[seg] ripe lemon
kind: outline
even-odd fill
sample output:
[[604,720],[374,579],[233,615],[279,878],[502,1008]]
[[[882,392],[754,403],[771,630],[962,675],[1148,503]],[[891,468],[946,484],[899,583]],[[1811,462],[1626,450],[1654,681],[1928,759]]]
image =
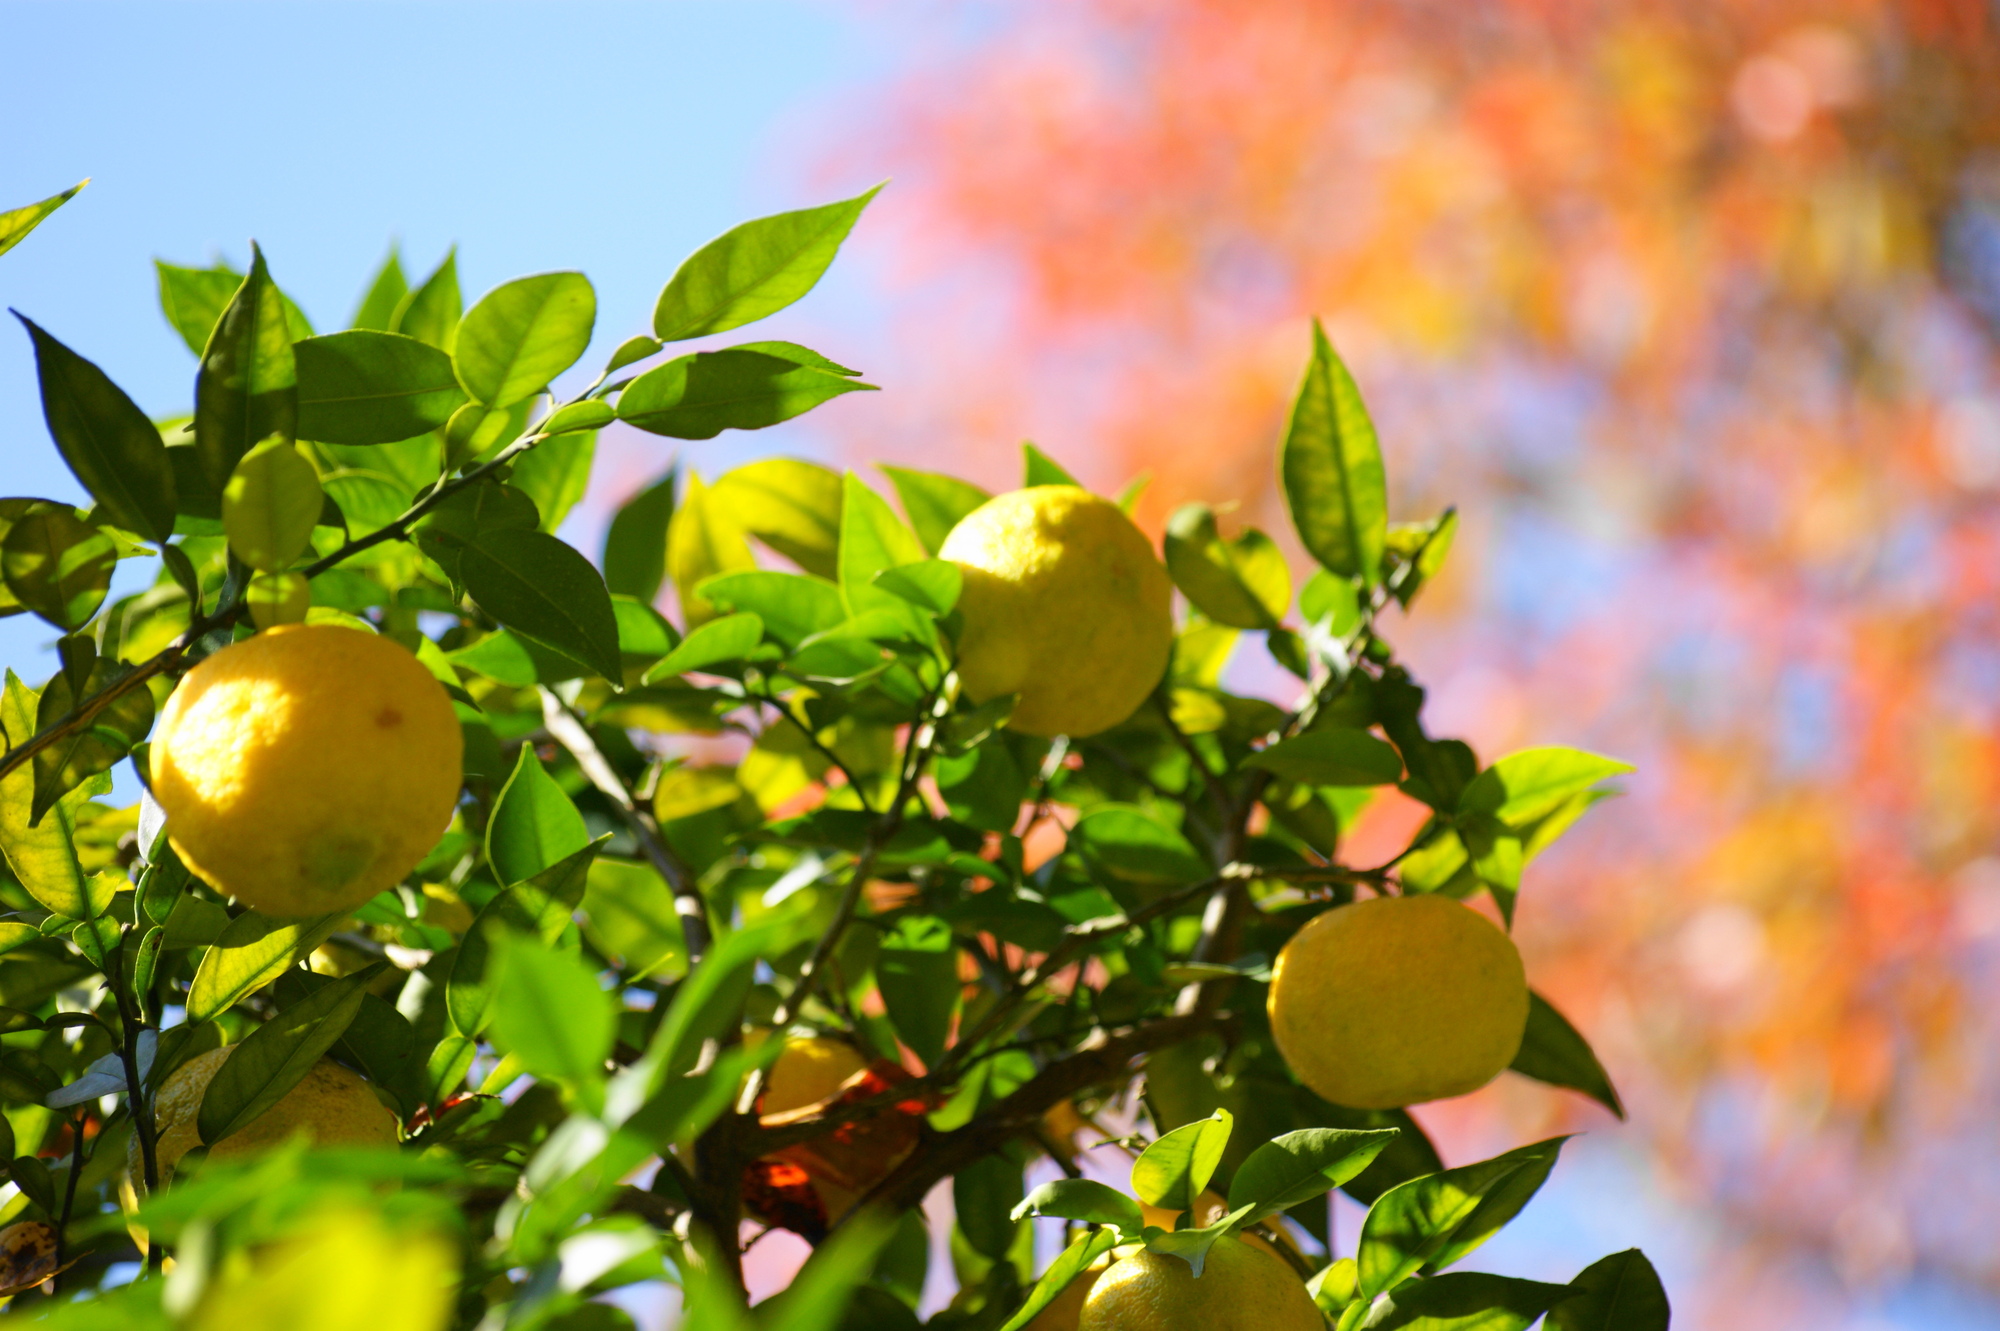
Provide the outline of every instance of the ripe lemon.
[[1528,993],[1521,957],[1509,937],[1477,912],[1445,896],[1419,895],[1370,900],[1329,910],[1309,922],[1282,950],[1274,967],[1267,1006],[1277,1047],[1301,1082],[1332,1103],[1359,1109],[1391,1108],[1464,1094],[1487,1083],[1508,1066],[1520,1048],[1528,1013]]
[[151,752],[152,791],[166,813],[171,843],[188,867],[219,890],[264,913],[280,916],[318,915],[356,907],[403,878],[433,847],[452,816],[461,783],[462,736],[449,696],[412,653],[388,638],[330,624],[277,627],[215,653],[187,673],[164,707]]
[[442,1331],[452,1324],[459,1259],[455,1245],[434,1231],[389,1225],[376,1213],[343,1203],[311,1214],[297,1231],[219,1264],[187,1324],[191,1331],[243,1331],[248,1328],[288,1327],[300,1331]]
[[958,668],[963,688],[976,702],[1015,692],[1021,695],[1009,723],[1016,730],[1043,737],[1092,735],[1121,723],[1141,705],[1165,672],[1172,646],[1171,583],[1149,542],[1116,505],[1075,486],[1036,486],[998,496],[967,515],[951,530],[939,553],[963,570]]
[[1277,1257],[1232,1238],[1221,1239],[1209,1249],[1202,1275],[1197,1278],[1182,1258],[1141,1250],[1116,1262],[1096,1280],[1083,1304],[1078,1331],[1325,1331],[1325,1321],[1298,1275]]
[[[857,1201],[913,1153],[919,1137],[916,1119],[901,1106],[894,1106],[753,1162],[745,1172],[745,1194],[752,1208],[773,1222],[814,1237],[853,1208]],[[903,1074],[897,1069],[874,1065],[854,1046],[831,1038],[789,1038],[770,1071],[758,1110],[764,1120],[838,1100],[867,1099],[891,1088]],[[745,1040],[753,1046],[768,1036],[752,1031]]]
[[763,1115],[782,1114],[821,1103],[836,1094],[845,1082],[869,1066],[859,1051],[843,1041],[824,1038],[789,1039],[768,1074],[760,1109]]
[[[365,1080],[351,1070],[328,1059],[320,1059],[299,1083],[253,1121],[213,1146],[209,1154],[218,1160],[252,1155],[302,1132],[318,1145],[395,1145],[400,1138],[397,1117],[378,1100]],[[156,1162],[160,1181],[165,1184],[182,1156],[201,1144],[197,1123],[202,1100],[213,1077],[239,1045],[227,1045],[197,1056],[173,1071],[159,1090],[156,1105]],[[135,1179],[143,1178],[140,1147],[135,1135],[127,1147],[128,1164]]]

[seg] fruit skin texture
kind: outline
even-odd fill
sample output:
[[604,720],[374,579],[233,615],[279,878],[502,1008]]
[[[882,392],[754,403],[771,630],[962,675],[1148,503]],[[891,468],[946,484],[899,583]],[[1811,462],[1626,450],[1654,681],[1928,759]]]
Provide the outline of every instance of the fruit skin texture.
[[1445,896],[1422,895],[1374,899],[1325,911],[1300,930],[1277,957],[1267,1004],[1277,1048],[1301,1082],[1332,1103],[1358,1109],[1391,1108],[1465,1094],[1489,1082],[1510,1064],[1520,1047],[1528,1014],[1528,992],[1521,958],[1510,938],[1479,913]]
[[1015,730],[1040,737],[1092,735],[1124,722],[1146,699],[1166,671],[1172,645],[1171,582],[1147,539],[1116,505],[1075,486],[1037,486],[1000,495],[969,514],[952,529],[939,553],[963,570],[958,668],[963,688],[976,702],[1011,693],[1021,694],[1009,724]]
[[[303,1130],[316,1145],[396,1145],[399,1139],[399,1123],[358,1074],[328,1059],[320,1059],[300,1082],[257,1118],[210,1149],[211,1158],[226,1159],[249,1156],[280,1143]],[[197,1124],[202,1099],[215,1074],[239,1046],[231,1044],[205,1052],[177,1068],[163,1083],[156,1100],[156,1161],[162,1185],[169,1179],[179,1158],[201,1144]],[[127,1147],[128,1164],[135,1180],[143,1177],[139,1144],[135,1135]]]
[[[918,1099],[843,1125],[820,1136],[755,1160],[745,1170],[743,1189],[747,1208],[768,1222],[798,1232],[816,1243],[865,1193],[915,1151],[920,1136],[916,1118],[927,1107]],[[870,1062],[859,1050],[843,1041],[821,1038],[789,1038],[772,1066],[758,1108],[761,1122],[770,1127],[791,1121],[790,1116],[826,1105],[869,1099],[908,1079],[908,1073],[885,1061]],[[745,1043],[760,1043],[768,1035],[753,1031]]]
[[1113,1264],[1095,1283],[1084,1303],[1077,1331],[1325,1331],[1325,1321],[1299,1277],[1280,1259],[1238,1240],[1227,1237],[1214,1244],[1207,1254],[1203,1275],[1197,1279],[1182,1258],[1142,1250]]
[[855,1047],[843,1041],[822,1038],[790,1039],[770,1070],[760,1106],[762,1115],[782,1114],[817,1104],[832,1097],[846,1081],[869,1066],[867,1061]]
[[351,909],[401,880],[432,849],[453,815],[462,779],[462,735],[449,696],[413,654],[389,638],[334,625],[294,625],[271,629],[213,654],[187,674],[162,710],[151,753],[152,791],[166,813],[171,844],[190,869],[219,890],[270,916],[310,916]]

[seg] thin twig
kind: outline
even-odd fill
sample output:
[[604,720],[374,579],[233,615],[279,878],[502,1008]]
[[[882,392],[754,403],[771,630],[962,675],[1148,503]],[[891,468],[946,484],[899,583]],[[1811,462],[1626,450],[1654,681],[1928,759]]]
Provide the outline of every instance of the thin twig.
[[866,812],[873,814],[878,813],[860,781],[833,749],[822,741],[810,725],[802,721],[780,700],[766,691],[750,692],[748,696],[773,708],[786,721],[790,722],[816,751],[836,769],[840,771]]

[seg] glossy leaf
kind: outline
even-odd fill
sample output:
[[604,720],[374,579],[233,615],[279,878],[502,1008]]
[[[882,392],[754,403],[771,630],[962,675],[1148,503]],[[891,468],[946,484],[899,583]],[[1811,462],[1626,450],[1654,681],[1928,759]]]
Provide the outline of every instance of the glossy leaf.
[[743,658],[762,641],[763,625],[761,618],[753,613],[734,613],[706,623],[689,634],[681,643],[647,671],[643,682],[650,684],[680,674]]
[[1416,1273],[1448,1249],[1460,1228],[1468,1224],[1487,1198],[1522,1170],[1541,1165],[1548,1144],[1541,1143],[1470,1165],[1415,1179],[1389,1190],[1374,1202],[1363,1222],[1357,1258],[1363,1296],[1371,1298]]
[[1589,1266],[1569,1283],[1568,1294],[1559,1298],[1550,1309],[1548,1323],[1550,1331],[1668,1331],[1671,1315],[1669,1300],[1655,1268],[1639,1249],[1633,1248],[1603,1258]]
[[813,635],[840,625],[848,616],[838,588],[823,580],[803,575],[760,570],[753,572],[727,573],[700,584],[699,593],[704,600],[725,610],[753,613],[759,617],[766,632],[788,647],[794,647]]
[[45,219],[90,183],[88,177],[69,189],[35,203],[0,212],[0,254],[4,254],[15,246]]
[[1487,1241],[1524,1208],[1552,1172],[1567,1137],[1556,1137],[1518,1148],[1495,1159],[1520,1161],[1523,1166],[1488,1189],[1471,1215],[1457,1225],[1449,1237],[1426,1261],[1424,1272],[1429,1275],[1454,1264]]
[[552,948],[522,935],[509,933],[496,940],[491,1029],[497,1043],[521,1059],[524,1066],[536,1076],[559,1078],[573,1083],[600,1080],[615,1032],[611,1000],[576,952]]
[[1212,1116],[1176,1128],[1149,1144],[1132,1165],[1132,1189],[1142,1202],[1173,1211],[1190,1211],[1220,1165],[1235,1121],[1227,1109],[1217,1109]]
[[204,475],[219,489],[226,483],[239,460],[258,444],[274,437],[289,443],[296,438],[298,407],[296,364],[284,300],[271,278],[260,250],[254,248],[252,267],[216,324],[204,348],[196,383],[195,444]]
[[518,457],[512,465],[511,483],[534,502],[540,514],[540,529],[553,535],[584,494],[589,480],[597,439],[595,430],[580,430],[545,439]]
[[579,660],[609,680],[622,680],[615,613],[601,577],[585,557],[556,537],[537,531],[483,531],[459,550],[459,571],[467,590],[480,607],[513,630]]
[[1450,1274],[1403,1284],[1370,1309],[1363,1324],[1370,1331],[1522,1331],[1565,1295],[1566,1286],[1478,1272]]
[[691,440],[711,439],[725,429],[760,429],[791,419],[835,397],[855,391],[875,391],[875,386],[764,352],[733,348],[678,357],[638,377],[618,398],[618,418],[650,433]]
[[1253,1218],[1288,1210],[1322,1195],[1360,1174],[1396,1138],[1396,1130],[1357,1131],[1314,1127],[1286,1133],[1258,1147],[1236,1168],[1227,1197],[1231,1210],[1254,1204]]
[[216,325],[243,281],[243,274],[225,265],[202,268],[189,268],[155,260],[159,302],[163,315],[195,356],[201,356]]
[[702,247],[679,267],[660,295],[653,314],[654,335],[667,342],[720,333],[770,315],[803,297],[818,281],[864,209],[882,187],[877,186],[858,197],[815,208],[784,213],[741,224]]
[[294,345],[298,383],[298,434],[311,440],[348,445],[392,444],[443,426],[466,397],[455,377],[451,358],[433,346],[399,334],[359,329],[304,339]]
[[1520,751],[1501,759],[1466,783],[1457,803],[1461,812],[1486,812],[1509,824],[1518,825],[1547,814],[1565,800],[1610,777],[1634,771],[1630,764],[1584,751],[1560,747],[1544,747]]
[[0,574],[15,601],[67,633],[82,628],[98,610],[106,596],[118,556],[114,541],[102,531],[77,519],[71,510],[59,505],[44,505],[13,522],[0,546]]
[[664,348],[664,343],[648,335],[636,335],[627,339],[616,348],[606,366],[605,373],[609,374],[657,354]]
[[927,1067],[935,1066],[943,1051],[960,996],[957,975],[957,955],[949,925],[934,916],[905,917],[882,938],[877,960],[877,983],[889,1017],[900,1037]]
[[1089,1266],[1110,1251],[1120,1241],[1115,1233],[1106,1229],[1096,1229],[1077,1234],[1038,1280],[1027,1300],[1002,1327],[999,1331],[1023,1331]]
[[1030,1216],[1054,1217],[1096,1225],[1114,1225],[1128,1235],[1136,1235],[1145,1225],[1139,1205],[1131,1197],[1101,1182],[1083,1178],[1062,1178],[1039,1185],[1014,1208],[1012,1215],[1016,1220]]
[[530,879],[585,848],[591,840],[582,818],[565,792],[544,769],[530,745],[522,745],[514,771],[498,795],[487,830],[486,851],[494,872],[505,885]]
[[1313,331],[1313,355],[1287,425],[1280,458],[1281,477],[1293,523],[1306,549],[1329,571],[1373,584],[1379,579],[1387,530],[1386,480],[1375,431],[1353,379],[1315,319]]
[[[31,825],[36,779],[31,765],[24,764],[0,779],[0,853],[16,879],[41,906],[67,919],[85,919],[92,913],[89,890],[74,848],[71,800],[57,802],[53,815]],[[39,695],[27,687],[9,668],[0,697],[0,725],[10,745],[35,734]],[[79,789],[77,797],[88,797],[95,782]],[[108,788],[108,777],[97,778]]]
[[587,278],[576,272],[551,272],[512,280],[488,293],[464,315],[452,354],[459,381],[470,398],[493,408],[507,408],[540,392],[579,359],[591,341],[596,311],[595,293]]
[[1331,728],[1313,731],[1278,742],[1246,758],[1244,765],[1264,769],[1299,784],[1319,786],[1360,787],[1395,784],[1403,775],[1403,762],[1393,747],[1363,730]]
[[337,929],[345,913],[302,919],[279,919],[249,910],[230,921],[203,956],[191,985],[186,1006],[190,1025],[212,1020],[252,993],[272,982],[299,959],[308,955]]
[[718,478],[712,492],[743,530],[815,576],[836,580],[843,499],[842,477],[818,464],[791,458],[765,458],[740,466]]
[[952,527],[966,515],[987,502],[992,496],[978,486],[946,475],[883,465],[880,469],[890,478],[912,527],[927,551],[935,557]]
[[615,513],[608,527],[601,561],[607,588],[614,594],[625,594],[650,604],[658,595],[665,580],[668,535],[674,512],[677,473],[670,469],[666,475],[625,502]]
[[726,611],[718,609],[696,589],[709,579],[728,572],[754,570],[758,566],[741,528],[725,505],[714,499],[698,475],[690,472],[680,508],[667,532],[667,573],[677,589],[684,628],[690,630]]
[[197,1116],[197,1130],[203,1145],[213,1146],[256,1119],[295,1087],[343,1034],[356,1015],[379,966],[330,982],[253,1030],[220,1065],[206,1087]]
[[399,249],[393,244],[348,323],[350,328],[387,332],[390,328],[397,308],[409,292],[408,282],[401,263]]
[[387,331],[396,332],[438,348],[449,354],[453,351],[463,308],[453,248],[423,283],[403,297],[392,316]]
[[1142,808],[1102,803],[1085,814],[1070,832],[1070,845],[1105,872],[1121,879],[1139,883],[1165,885],[1196,882],[1211,875],[1212,869],[1182,834]]
[[1267,629],[1276,626],[1290,607],[1290,577],[1281,553],[1266,535],[1252,528],[1234,541],[1224,541],[1218,532],[1213,510],[1204,504],[1187,504],[1169,518],[1164,545],[1166,566],[1177,587],[1212,621],[1240,629]]
[[308,548],[312,531],[322,514],[324,495],[316,469],[295,444],[283,439],[270,439],[254,447],[240,459],[222,491],[223,524],[233,553],[251,568],[274,573],[288,568]]
[[1024,465],[1023,487],[1029,487],[1053,485],[1083,487],[1070,473],[1046,453],[1031,442],[1024,441],[1022,446]]
[[[150,691],[142,687],[128,690],[94,716],[89,727],[37,752],[33,759],[34,791],[30,822],[36,825],[56,801],[97,773],[108,771],[148,734],[156,712]],[[70,713],[79,698],[65,675],[58,672],[43,689],[37,704],[34,732],[44,732]],[[81,697],[97,696],[131,669],[116,660],[99,659],[93,664]]]
[[1574,1089],[1598,1101],[1621,1119],[1625,1117],[1620,1097],[1588,1043],[1570,1022],[1541,995],[1531,991],[1528,1021],[1521,1047],[1510,1065],[1513,1070],[1549,1084]]
[[102,507],[102,514],[114,524],[152,540],[163,541],[172,534],[175,512],[175,479],[159,431],[141,409],[96,364],[81,357],[30,320],[16,314],[33,339],[44,416],[56,446],[73,473]]

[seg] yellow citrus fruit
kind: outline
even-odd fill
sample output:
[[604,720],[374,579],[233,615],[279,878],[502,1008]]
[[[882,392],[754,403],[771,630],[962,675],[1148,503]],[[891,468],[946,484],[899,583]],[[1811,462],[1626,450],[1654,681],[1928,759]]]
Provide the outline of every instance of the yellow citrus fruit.
[[[210,1156],[219,1160],[252,1155],[302,1132],[317,1145],[395,1145],[400,1138],[397,1117],[378,1100],[366,1081],[351,1070],[328,1059],[320,1059],[297,1085],[250,1123],[211,1147]],[[156,1161],[160,1182],[166,1182],[181,1157],[201,1144],[197,1123],[203,1096],[220,1067],[240,1045],[227,1045],[197,1056],[173,1071],[159,1090],[156,1105]],[[135,1179],[143,1177],[140,1148],[135,1135],[127,1146],[128,1164]]]
[[1048,1305],[1027,1324],[1023,1331],[1078,1331],[1083,1306],[1097,1283],[1112,1264],[1112,1254],[1105,1254],[1086,1268]]
[[958,668],[963,688],[976,702],[1015,692],[1020,696],[1009,725],[1027,734],[1088,736],[1121,723],[1141,705],[1165,673],[1172,645],[1171,583],[1147,539],[1116,505],[1075,486],[1036,486],[998,496],[967,515],[951,530],[939,553],[963,570]]
[[312,1214],[301,1231],[223,1263],[205,1291],[189,1322],[192,1331],[240,1331],[247,1328],[289,1327],[299,1331],[441,1331],[451,1324],[459,1262],[455,1246],[434,1231],[391,1228],[375,1213],[349,1204]]
[[187,673],[164,707],[151,752],[152,790],[166,814],[171,842],[183,861],[206,882],[261,912],[281,916],[318,915],[356,907],[403,878],[434,846],[453,814],[461,783],[462,737],[448,694],[412,653],[390,639],[336,625],[296,625],[275,628],[215,653]]
[[1237,1239],[1224,1238],[1209,1249],[1200,1278],[1182,1258],[1141,1250],[1116,1262],[1096,1280],[1083,1304],[1078,1331],[1325,1331],[1325,1321],[1298,1275],[1280,1259]]
[[764,1115],[781,1114],[818,1104],[834,1096],[845,1082],[868,1066],[867,1061],[855,1047],[842,1041],[823,1038],[789,1039],[770,1070],[760,1108]]
[[1274,967],[1267,1007],[1276,1044],[1298,1079],[1328,1101],[1355,1109],[1391,1108],[1464,1094],[1486,1084],[1508,1066],[1520,1048],[1528,1013],[1528,992],[1520,954],[1509,937],[1479,913],[1445,896],[1419,895],[1369,900],[1328,910],[1305,925],[1282,950]]

